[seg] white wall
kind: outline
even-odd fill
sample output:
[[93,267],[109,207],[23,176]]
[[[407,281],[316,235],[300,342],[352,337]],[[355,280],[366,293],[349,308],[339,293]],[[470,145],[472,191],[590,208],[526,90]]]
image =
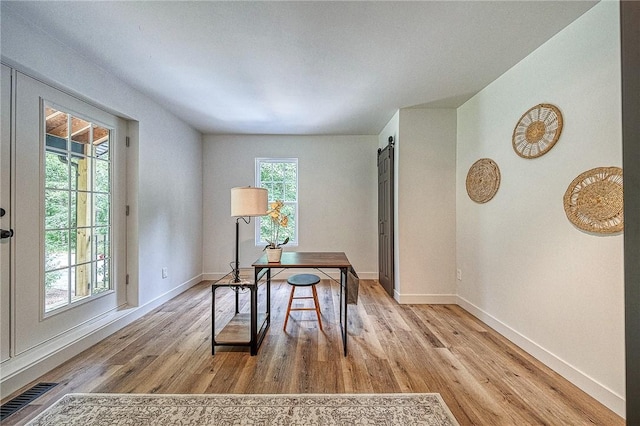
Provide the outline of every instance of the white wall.
[[[2,61],[53,86],[81,97],[108,111],[131,120],[132,142],[131,155],[134,160],[129,162],[129,202],[133,208],[130,223],[130,235],[139,237],[129,245],[130,287],[139,289],[128,298],[141,308],[128,310],[128,319],[120,319],[119,323],[102,323],[102,334],[111,332],[170,297],[200,281],[202,272],[202,141],[199,133],[155,103],[103,70],[97,67],[61,44],[3,8],[2,13]],[[51,357],[46,361],[47,354],[40,354],[44,363],[41,369],[47,369],[77,352],[68,348],[83,349],[82,338],[76,338],[63,352],[56,352],[61,348],[53,348]],[[3,392],[11,392],[10,387],[21,381],[16,379],[10,386],[3,381]],[[21,372],[27,372],[36,362],[22,364]],[[161,267],[168,267],[169,277],[162,280]],[[13,373],[3,366],[3,380]],[[31,376],[38,373],[37,368],[31,370]],[[30,379],[27,373],[23,380]]]
[[456,290],[455,275],[455,213],[456,209],[455,188],[456,164],[456,111],[452,109],[401,109],[400,114],[400,128],[397,157],[398,180],[397,184],[398,200],[397,208],[398,224],[398,242],[397,253],[400,258],[398,291],[400,303],[454,303]]
[[395,141],[395,194],[394,222],[395,230],[395,260],[394,265],[395,291],[394,298],[401,303],[456,303],[456,286],[455,277],[456,259],[455,236],[455,218],[456,204],[455,193],[456,171],[456,111],[452,109],[430,109],[408,108],[398,111],[379,135],[379,147],[386,146],[389,136],[393,136]]
[[[621,106],[618,2],[601,2],[458,109],[457,208],[457,263],[463,274],[458,290],[460,304],[620,414],[624,415],[624,339],[623,236],[591,236],[575,228],[567,219],[563,207],[563,194],[573,179],[582,172],[598,166],[621,166]],[[520,116],[531,107],[540,103],[551,103],[559,107],[564,116],[564,130],[554,149],[538,159],[526,160],[516,155],[511,146],[512,131]],[[497,161],[503,181],[495,198],[486,204],[475,204],[466,194],[465,177],[473,162],[484,156]]]
[[[299,247],[285,246],[285,251],[344,251],[361,278],[377,278],[377,136],[278,136],[206,135],[203,144],[203,222],[203,260],[205,277],[216,277],[230,271],[229,264],[234,258],[235,219],[230,217],[230,187],[255,185],[255,157],[297,157],[299,172]],[[262,247],[255,247],[253,222],[248,226],[240,221],[240,265],[245,268],[262,255]]]

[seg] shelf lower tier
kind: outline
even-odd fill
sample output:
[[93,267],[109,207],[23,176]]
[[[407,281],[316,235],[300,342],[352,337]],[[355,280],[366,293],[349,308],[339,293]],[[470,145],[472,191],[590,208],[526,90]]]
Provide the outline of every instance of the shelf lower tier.
[[[223,344],[227,345],[232,344],[248,344],[251,340],[251,326],[250,321],[251,317],[250,313],[241,313],[235,315],[223,329],[215,336],[215,344]],[[257,331],[259,336],[261,331],[266,325],[267,313],[259,313],[257,317]]]

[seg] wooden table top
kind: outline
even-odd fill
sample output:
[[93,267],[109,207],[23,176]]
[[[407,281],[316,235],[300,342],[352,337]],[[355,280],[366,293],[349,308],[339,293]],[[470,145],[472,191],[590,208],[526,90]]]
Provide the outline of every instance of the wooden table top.
[[288,268],[349,268],[351,265],[344,252],[285,252],[283,251],[280,262],[268,262],[266,254],[260,257],[257,261],[253,263],[253,267]]

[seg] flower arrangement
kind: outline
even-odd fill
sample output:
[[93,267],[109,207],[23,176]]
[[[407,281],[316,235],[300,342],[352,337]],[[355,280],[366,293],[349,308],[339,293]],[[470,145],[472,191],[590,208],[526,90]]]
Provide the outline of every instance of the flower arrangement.
[[289,242],[289,237],[285,238],[282,243],[278,243],[280,228],[286,228],[288,225],[288,216],[282,213],[281,210],[284,205],[283,201],[277,199],[277,201],[270,203],[270,209],[267,213],[271,220],[271,239],[265,239],[269,244],[264,248],[277,249]]

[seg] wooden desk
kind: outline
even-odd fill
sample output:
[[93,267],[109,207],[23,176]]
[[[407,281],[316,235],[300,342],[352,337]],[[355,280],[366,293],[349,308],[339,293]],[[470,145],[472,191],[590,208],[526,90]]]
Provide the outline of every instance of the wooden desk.
[[[347,274],[351,265],[344,252],[283,252],[280,262],[268,262],[266,254],[252,264],[255,271],[255,279],[258,283],[258,278],[264,275],[265,271],[269,271],[274,268],[304,268],[327,269],[340,269],[340,324],[342,336],[344,352],[344,356],[347,356],[347,299],[348,295],[347,278]],[[270,274],[266,273],[268,290],[270,287]],[[269,299],[266,303],[270,303]]]

